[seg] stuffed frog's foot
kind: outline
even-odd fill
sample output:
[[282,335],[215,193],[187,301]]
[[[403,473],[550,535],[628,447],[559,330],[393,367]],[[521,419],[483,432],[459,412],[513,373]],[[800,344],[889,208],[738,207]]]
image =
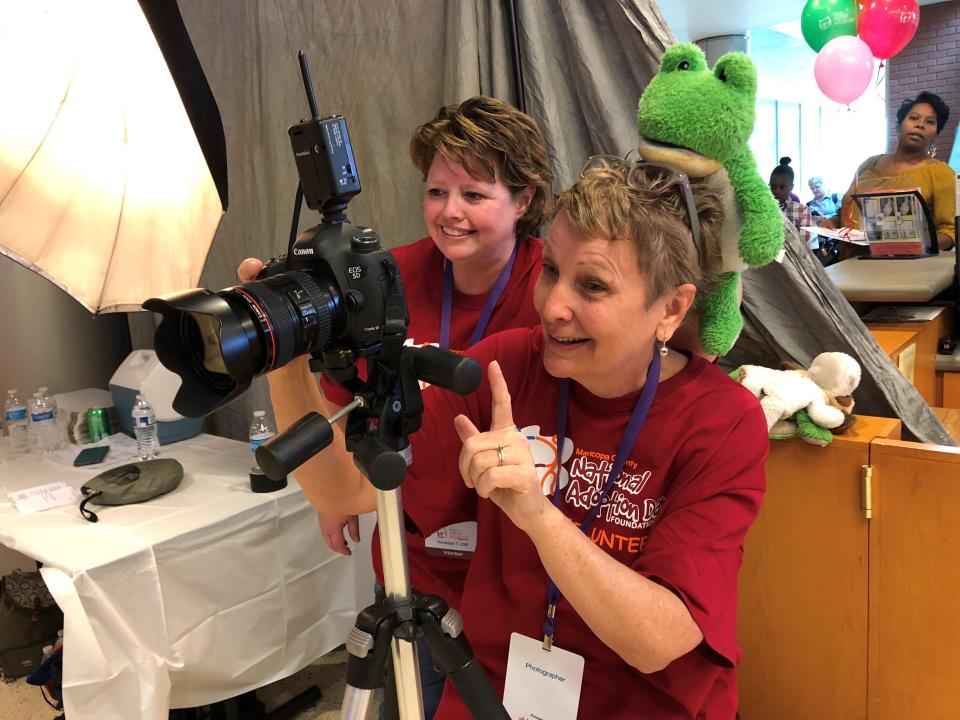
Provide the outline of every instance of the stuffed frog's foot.
[[743,261],[750,267],[759,267],[773,261],[779,255],[784,245],[784,224],[783,217],[774,202],[773,208],[778,211],[772,213],[764,212],[744,213],[739,243],[739,253]]
[[742,329],[743,323],[739,307],[739,296],[738,291],[740,278],[739,273],[731,272],[722,275],[720,284],[716,291],[704,299],[700,321],[700,338],[705,353],[712,355],[724,355],[732,348]]
[[822,447],[832,442],[833,435],[829,430],[814,423],[805,410],[798,410],[794,417],[797,426],[798,436],[807,442]]

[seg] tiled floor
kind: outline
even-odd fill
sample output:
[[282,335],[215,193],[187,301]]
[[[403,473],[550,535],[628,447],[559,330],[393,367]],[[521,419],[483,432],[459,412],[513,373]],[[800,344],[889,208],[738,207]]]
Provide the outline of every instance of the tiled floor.
[[[318,705],[299,714],[291,720],[338,720],[339,708],[344,689],[346,651],[338,651],[324,657],[294,675],[258,690],[256,695],[266,706],[268,712],[280,705],[311,685],[318,685],[323,697]],[[59,714],[43,702],[39,688],[29,685],[22,678],[12,683],[0,683],[0,720],[51,720]],[[376,706],[368,714],[369,718],[376,718]],[[139,720],[133,717],[102,720]]]

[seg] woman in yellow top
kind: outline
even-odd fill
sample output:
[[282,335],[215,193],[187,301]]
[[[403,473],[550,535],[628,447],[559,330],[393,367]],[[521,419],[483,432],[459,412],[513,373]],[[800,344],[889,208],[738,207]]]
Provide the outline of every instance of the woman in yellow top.
[[853,194],[882,189],[918,189],[929,207],[933,218],[938,245],[941,250],[951,250],[955,241],[954,218],[956,214],[956,175],[949,165],[933,158],[935,140],[947,122],[950,109],[938,95],[922,91],[916,98],[905,100],[897,111],[898,143],[895,152],[871,157],[859,166],[853,182],[843,198],[840,216],[820,222],[821,227],[837,227],[841,221],[844,227],[859,228],[859,212]]

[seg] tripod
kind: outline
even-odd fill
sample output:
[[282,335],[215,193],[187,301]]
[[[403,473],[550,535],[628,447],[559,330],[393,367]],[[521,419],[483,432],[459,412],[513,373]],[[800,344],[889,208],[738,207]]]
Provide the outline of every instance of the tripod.
[[341,711],[341,720],[364,720],[375,689],[382,687],[389,662],[395,689],[399,720],[422,720],[423,712],[415,643],[427,641],[437,665],[446,673],[474,718],[510,720],[462,631],[462,617],[439,597],[415,593],[410,586],[400,487],[412,458],[407,436],[419,428],[423,410],[419,379],[463,395],[472,392],[480,382],[480,369],[475,361],[430,346],[417,348],[401,346],[405,329],[388,321],[384,341],[374,356],[368,358],[368,381],[359,382],[352,352],[339,347],[311,360],[311,369],[320,368],[354,393],[354,400],[328,419],[312,412],[257,450],[257,462],[269,477],[282,477],[328,445],[333,439],[332,423],[347,416],[346,445],[359,469],[376,489],[376,501],[383,562],[385,593],[360,613],[348,639],[347,685]]
[[509,718],[478,662],[462,629],[462,619],[458,613],[437,596],[420,594],[410,589],[405,540],[402,534],[402,502],[399,490],[377,491],[377,510],[383,559],[385,592],[379,595],[376,602],[360,613],[347,641],[348,652],[347,685],[341,711],[341,720],[364,720],[374,690],[382,686],[388,659],[386,649],[390,649],[399,720],[423,719],[419,672],[414,642],[427,642],[436,663],[451,680],[474,718]]

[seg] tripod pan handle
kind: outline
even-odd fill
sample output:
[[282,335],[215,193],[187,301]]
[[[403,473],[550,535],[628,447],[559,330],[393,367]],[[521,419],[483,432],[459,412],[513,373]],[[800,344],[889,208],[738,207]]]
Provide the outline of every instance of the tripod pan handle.
[[328,420],[317,412],[310,412],[284,431],[259,447],[256,452],[257,464],[271,480],[279,481],[331,443],[333,439],[333,430]]
[[422,346],[414,349],[414,368],[418,379],[462,395],[468,395],[478,387],[482,378],[482,372],[478,362],[469,357],[442,350],[435,346]]

